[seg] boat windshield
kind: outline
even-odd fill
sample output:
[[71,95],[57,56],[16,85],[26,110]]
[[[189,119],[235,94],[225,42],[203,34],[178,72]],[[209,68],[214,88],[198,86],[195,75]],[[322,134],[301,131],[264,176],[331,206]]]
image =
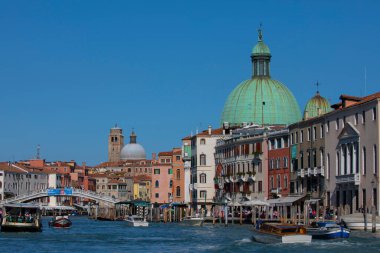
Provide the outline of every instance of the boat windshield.
[[39,211],[37,208],[33,207],[28,208],[26,207],[9,206],[5,206],[5,218],[8,222],[25,223],[32,223],[38,216]]

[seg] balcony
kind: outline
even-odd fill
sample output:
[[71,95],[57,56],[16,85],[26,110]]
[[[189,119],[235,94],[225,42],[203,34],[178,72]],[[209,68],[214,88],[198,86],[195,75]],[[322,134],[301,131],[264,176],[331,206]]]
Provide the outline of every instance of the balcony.
[[320,166],[322,167],[318,167],[303,169],[299,169],[301,170],[297,171],[297,176],[302,178],[306,176],[310,177],[311,176],[317,176],[319,175],[324,176],[324,166]]
[[360,185],[360,174],[347,174],[349,175],[344,175],[336,176],[336,182],[337,184],[350,183],[354,183],[356,185]]

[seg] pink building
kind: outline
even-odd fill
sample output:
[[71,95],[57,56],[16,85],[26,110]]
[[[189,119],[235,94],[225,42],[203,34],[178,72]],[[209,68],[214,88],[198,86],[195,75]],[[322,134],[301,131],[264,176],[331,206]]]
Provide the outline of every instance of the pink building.
[[158,162],[152,166],[152,195],[151,199],[152,203],[160,203],[158,204],[168,203],[172,202],[173,198],[172,194],[173,180],[173,173],[172,162],[173,152],[160,152],[158,155]]

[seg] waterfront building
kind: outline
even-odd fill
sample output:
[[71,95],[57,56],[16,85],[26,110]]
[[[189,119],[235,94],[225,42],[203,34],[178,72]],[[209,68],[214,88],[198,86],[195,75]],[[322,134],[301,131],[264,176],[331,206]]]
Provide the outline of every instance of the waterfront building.
[[267,136],[268,148],[268,177],[269,181],[268,183],[269,189],[268,187],[269,198],[276,198],[285,197],[289,195],[290,191],[290,165],[289,158],[290,154],[289,143],[289,132],[288,128],[284,128],[279,130],[271,132],[268,132]]
[[219,202],[226,200],[234,203],[255,198],[263,200],[269,198],[268,183],[268,168],[267,159],[268,155],[267,140],[266,134],[268,129],[263,128],[256,125],[250,125],[234,130],[228,129],[228,135],[217,140],[215,151],[215,159],[217,174],[217,184],[216,201]]
[[123,130],[116,125],[114,125],[116,126],[110,129],[110,133],[108,139],[108,161],[111,162],[116,162],[120,161],[120,159],[121,151],[124,146],[124,137],[122,131]]
[[17,164],[8,162],[0,162],[0,198],[1,200],[12,197],[22,195],[26,195],[32,192],[49,188],[48,187],[48,174],[38,171],[31,171],[26,167],[21,164]]
[[379,113],[380,93],[376,93],[365,97],[357,97],[345,95],[341,95],[339,103],[332,105],[334,110],[326,114],[324,128],[325,133],[326,161],[326,200],[327,204],[338,209],[339,212],[351,213],[366,209],[373,205],[379,211],[379,195],[378,191],[379,187],[379,144],[380,140]]
[[134,199],[137,200],[135,199],[146,201],[150,201],[151,199],[151,177],[144,175],[140,175],[133,178],[133,182],[134,186],[133,191]]
[[319,199],[324,198],[326,193],[325,188],[325,128],[324,130],[325,113],[331,111],[329,102],[317,92],[315,96],[308,101],[304,111],[304,120],[293,124],[289,126],[290,139],[291,145],[291,181],[290,185],[291,193],[303,196],[309,195],[309,198]]
[[221,126],[224,122],[228,122],[230,126],[241,126],[245,123],[251,123],[270,126],[277,125],[287,125],[301,120],[301,113],[297,102],[291,91],[282,83],[271,78],[270,67],[271,53],[267,45],[264,43],[261,28],[258,31],[258,42],[254,47],[251,54],[252,70],[252,75],[251,79],[242,82],[231,92],[226,101],[221,119]]
[[189,136],[182,139],[182,150],[183,170],[184,168],[183,177],[184,185],[183,194],[184,198],[183,202],[187,204],[192,202],[191,195],[190,185],[191,183],[191,148],[191,136]]
[[96,180],[96,191],[97,193],[116,198],[120,200],[133,200],[133,179],[129,177],[124,177],[123,175],[113,174],[92,174],[91,177]]
[[152,188],[151,192],[152,194],[151,199],[152,203],[156,203],[160,204],[167,203],[171,203],[173,200],[173,168],[172,164],[173,152],[169,151],[170,152],[159,152],[158,157],[157,163],[152,166],[153,173],[152,174]]
[[182,149],[180,148],[173,148],[172,153],[172,160],[173,178],[172,176],[173,184],[172,190],[173,202],[175,202],[184,203],[185,199],[185,178],[184,164],[182,160]]
[[192,204],[193,210],[200,210],[201,208],[204,210],[210,211],[215,199],[215,188],[214,184],[215,174],[215,158],[214,156],[216,143],[218,139],[222,138],[227,134],[224,128],[213,129],[210,125],[208,129],[191,137],[191,180],[190,185]]

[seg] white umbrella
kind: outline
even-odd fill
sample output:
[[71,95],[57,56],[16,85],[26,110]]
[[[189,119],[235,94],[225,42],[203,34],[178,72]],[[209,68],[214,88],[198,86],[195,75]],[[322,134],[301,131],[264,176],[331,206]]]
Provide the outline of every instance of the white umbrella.
[[271,205],[267,202],[262,200],[257,199],[253,199],[255,200],[245,201],[241,203],[243,207],[244,206],[267,206]]
[[226,205],[230,206],[235,206],[236,207],[241,206],[241,204],[237,202],[227,202],[229,203]]

